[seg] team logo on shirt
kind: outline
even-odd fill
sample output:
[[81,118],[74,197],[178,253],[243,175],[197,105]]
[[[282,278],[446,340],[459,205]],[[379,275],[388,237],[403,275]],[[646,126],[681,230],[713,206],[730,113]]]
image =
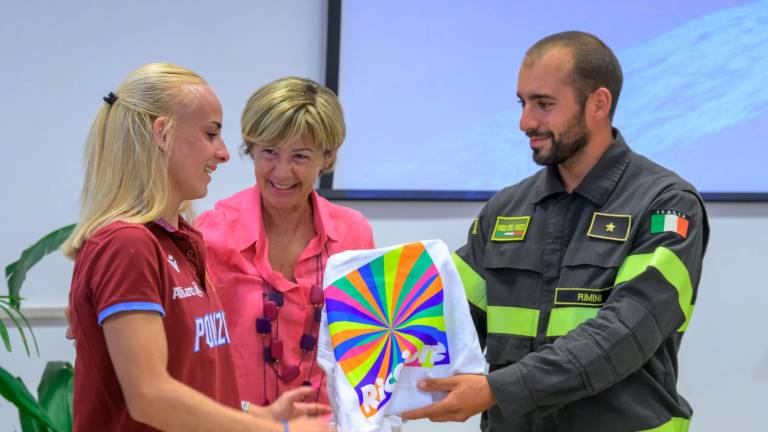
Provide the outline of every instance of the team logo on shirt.
[[207,345],[209,349],[213,349],[223,345],[229,345],[230,339],[225,318],[225,313],[221,311],[209,313],[201,317],[195,317],[195,333],[194,352],[199,352],[202,346]]
[[203,297],[203,293],[197,284],[193,280],[192,286],[188,287],[174,287],[172,290],[172,299],[174,300],[178,298],[182,299],[194,296]]
[[174,269],[177,273],[180,273],[180,271],[177,263],[174,257],[172,257],[174,256],[169,254],[167,258],[167,259],[169,263]]

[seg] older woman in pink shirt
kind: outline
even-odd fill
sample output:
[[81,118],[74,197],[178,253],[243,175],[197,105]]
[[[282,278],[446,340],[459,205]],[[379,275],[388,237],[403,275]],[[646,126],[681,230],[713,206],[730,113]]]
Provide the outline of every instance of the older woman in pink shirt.
[[213,210],[203,213],[195,222],[205,239],[210,269],[226,313],[231,337],[239,342],[232,348],[240,394],[243,399],[261,405],[267,405],[286,390],[304,385],[318,387],[310,400],[327,402],[324,377],[315,360],[320,314],[323,305],[322,284],[324,267],[329,256],[345,250],[374,248],[371,227],[360,212],[330,203],[315,192],[314,188],[319,176],[333,168],[337,152],[345,137],[345,127],[341,107],[335,95],[328,89],[310,80],[291,77],[275,81],[256,91],[246,104],[241,121],[243,141],[242,151],[254,160],[256,185],[218,202]]

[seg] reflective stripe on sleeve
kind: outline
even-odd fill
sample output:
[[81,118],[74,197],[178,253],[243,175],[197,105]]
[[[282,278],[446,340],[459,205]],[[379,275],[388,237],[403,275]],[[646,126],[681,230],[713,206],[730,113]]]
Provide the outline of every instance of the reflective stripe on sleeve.
[[489,306],[487,309],[487,332],[522,336],[535,337],[537,332],[540,311],[536,309],[523,308],[519,307]]
[[104,309],[98,314],[98,324],[102,325],[104,320],[110,316],[120,312],[131,311],[152,311],[160,313],[161,316],[164,316],[164,309],[160,304],[149,302],[127,302],[115,304]]
[[452,255],[452,259],[455,265],[464,286],[464,291],[469,302],[484,311],[487,311],[487,296],[485,280],[457,254],[454,252]]
[[695,305],[691,304],[690,306],[689,304],[688,312],[686,316],[686,320],[683,324],[678,330],[678,332],[682,332],[686,331],[691,319]]
[[689,428],[690,424],[690,420],[688,419],[673,417],[671,420],[665,423],[660,426],[650,429],[643,430],[637,432],[687,432]]
[[693,289],[689,273],[685,265],[672,250],[664,247],[657,247],[653,253],[632,255],[626,258],[619,269],[615,281],[615,285],[631,280],[643,272],[649,267],[655,267],[678,292],[679,305],[685,317],[685,321],[677,331],[681,332],[686,329],[693,310],[691,303]]
[[564,335],[588,319],[594,318],[600,309],[592,307],[564,307],[562,308],[555,308],[551,310],[547,330],[547,337],[561,336]]

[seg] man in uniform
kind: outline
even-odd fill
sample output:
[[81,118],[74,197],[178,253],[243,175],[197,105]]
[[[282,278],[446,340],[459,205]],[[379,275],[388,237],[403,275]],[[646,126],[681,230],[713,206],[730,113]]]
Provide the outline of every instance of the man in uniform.
[[448,396],[438,403],[403,414],[405,418],[429,418],[435,421],[463,421],[483,410],[481,429],[495,431],[686,431],[693,411],[676,389],[678,348],[693,311],[708,234],[708,224],[702,200],[692,185],[670,171],[631,151],[612,121],[622,83],[622,70],[613,52],[595,36],[580,32],[565,32],[545,37],[528,50],[519,73],[518,96],[523,108],[519,127],[529,137],[534,160],[545,167],[529,178],[496,194],[484,207],[470,229],[467,243],[453,257],[463,280],[475,324],[489,364],[488,375],[463,375],[420,382],[422,391],[448,391]]

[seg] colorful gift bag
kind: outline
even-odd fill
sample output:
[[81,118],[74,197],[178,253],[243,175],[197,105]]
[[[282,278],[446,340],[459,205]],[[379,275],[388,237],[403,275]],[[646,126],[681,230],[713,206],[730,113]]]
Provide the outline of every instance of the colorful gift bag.
[[437,239],[372,250],[347,251],[330,257],[325,270],[324,284],[325,306],[320,327],[318,362],[327,375],[328,392],[340,430],[353,432],[398,430],[401,425],[400,413],[430,404],[443,398],[445,394],[422,392],[415,387],[420,379],[448,377],[460,373],[484,373],[485,361],[480,348],[461,281],[446,245]]

